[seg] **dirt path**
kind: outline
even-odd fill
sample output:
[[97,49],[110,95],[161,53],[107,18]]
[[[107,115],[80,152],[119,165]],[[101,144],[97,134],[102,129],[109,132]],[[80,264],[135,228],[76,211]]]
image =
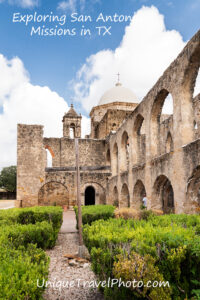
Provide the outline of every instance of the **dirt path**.
[[[89,287],[89,282],[93,282],[97,279],[91,269],[90,263],[78,264],[78,266],[73,266],[69,265],[69,261],[63,256],[66,254],[76,254],[78,250],[78,234],[76,228],[75,214],[71,211],[64,213],[63,220],[64,221],[59,234],[56,246],[52,250],[48,250],[47,253],[50,257],[49,281],[53,285],[54,283],[58,287],[47,287],[44,295],[44,299],[49,300],[92,300],[102,300],[104,299],[101,293],[95,288]],[[68,285],[71,284],[71,287]]]

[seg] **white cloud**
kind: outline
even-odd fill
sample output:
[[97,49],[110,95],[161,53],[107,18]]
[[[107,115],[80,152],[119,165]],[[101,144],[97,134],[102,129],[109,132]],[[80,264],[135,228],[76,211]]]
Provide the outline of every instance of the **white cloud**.
[[142,7],[139,11],[135,13],[129,26],[126,27],[124,36],[119,46],[114,51],[106,49],[88,57],[86,61],[77,73],[77,76],[73,83],[75,98],[79,100],[84,108],[88,111],[98,103],[99,99],[106,90],[112,87],[116,81],[116,74],[120,71],[122,84],[132,90],[138,97],[141,100],[162,74],[163,72],[182,50],[185,44],[179,32],[173,30],[167,31],[164,22],[164,17],[159,13],[158,9],[153,6],[151,7]]
[[0,3],[7,2],[5,1],[9,2],[7,3],[11,5],[15,5],[19,6],[23,8],[31,8],[35,7],[39,5],[39,0],[4,0],[0,0]]
[[57,9],[64,11],[68,11],[68,10],[72,12],[74,12],[76,9],[76,0],[69,0],[67,1],[62,1],[58,3]]
[[[24,67],[22,62],[18,57],[8,61],[3,55],[0,55],[0,108],[3,107],[3,112],[0,116],[0,168],[13,164],[16,164],[16,149],[17,127],[17,123],[28,124],[40,124],[44,125],[44,136],[57,137],[62,136],[62,118],[64,114],[68,109],[68,106],[64,99],[56,93],[51,91],[48,87],[35,86],[31,84],[28,74]],[[83,116],[83,134],[88,133],[88,119]]]

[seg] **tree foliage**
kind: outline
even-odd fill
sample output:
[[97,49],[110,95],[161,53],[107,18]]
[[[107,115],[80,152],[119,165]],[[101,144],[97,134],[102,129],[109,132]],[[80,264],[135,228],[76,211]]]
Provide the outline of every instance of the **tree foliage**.
[[0,188],[5,188],[7,191],[12,192],[16,192],[16,176],[17,170],[16,166],[9,166],[11,167],[7,167],[3,168],[0,174]]

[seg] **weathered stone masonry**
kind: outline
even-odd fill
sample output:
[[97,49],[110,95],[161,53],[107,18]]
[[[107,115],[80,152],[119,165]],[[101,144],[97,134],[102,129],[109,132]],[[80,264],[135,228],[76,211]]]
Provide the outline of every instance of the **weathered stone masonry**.
[[[166,213],[173,211],[177,213],[186,212],[195,212],[200,205],[200,157],[199,153],[200,141],[200,95],[193,98],[194,87],[200,64],[200,30],[186,46],[177,58],[163,74],[157,82],[144,98],[140,104],[126,102],[126,96],[130,98],[130,94],[118,97],[117,92],[122,93],[122,86],[118,83],[109,95],[113,99],[106,99],[105,95],[99,105],[93,108],[90,114],[91,118],[91,135],[86,139],[79,139],[81,175],[81,187],[82,203],[85,204],[86,191],[89,186],[95,190],[95,203],[113,203],[120,206],[127,206],[140,207],[143,196],[147,195],[149,208],[163,209]],[[64,117],[63,138],[43,138],[43,127],[38,125],[18,125],[18,182],[17,199],[22,201],[22,206],[57,203],[61,205],[74,205],[76,201],[76,189],[75,166],[74,137],[80,137],[81,129],[80,123],[81,118],[72,108]],[[161,115],[162,108],[165,100],[170,93],[173,99],[173,115]],[[46,148],[51,153],[53,160],[52,168],[46,168]]]

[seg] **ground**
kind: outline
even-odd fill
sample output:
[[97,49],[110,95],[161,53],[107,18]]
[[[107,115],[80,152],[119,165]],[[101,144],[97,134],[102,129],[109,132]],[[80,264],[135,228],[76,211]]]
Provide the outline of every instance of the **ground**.
[[[78,250],[78,234],[76,228],[76,224],[75,215],[73,211],[69,211],[63,213],[63,222],[58,238],[56,246],[52,250],[48,250],[47,253],[50,257],[50,261],[49,276],[48,280],[52,282],[65,281],[73,281],[77,282],[78,279],[82,281],[91,281],[96,280],[96,275],[92,272],[90,263],[86,263],[81,266],[83,267],[71,266],[69,265],[67,259],[63,256],[66,254],[76,254]],[[49,287],[45,290],[44,299],[49,300],[62,300],[66,299],[75,300],[103,300],[104,298],[100,292],[96,289],[89,288],[88,286],[84,288],[83,286],[77,287],[77,283],[75,287],[69,288],[56,289]]]

